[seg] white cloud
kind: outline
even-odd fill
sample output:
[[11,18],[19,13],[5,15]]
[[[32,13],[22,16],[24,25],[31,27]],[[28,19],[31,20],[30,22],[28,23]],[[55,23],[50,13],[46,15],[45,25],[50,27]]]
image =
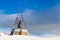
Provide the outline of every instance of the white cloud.
[[4,13],[5,11],[4,10],[0,10],[0,13]]
[[60,24],[46,24],[44,25],[32,26],[31,31],[38,34],[40,33],[49,32],[56,34],[60,34],[59,30],[60,32]]
[[13,25],[15,17],[16,17],[16,14],[7,15],[3,14],[0,14],[0,27],[5,27],[3,28],[8,27],[9,27]]

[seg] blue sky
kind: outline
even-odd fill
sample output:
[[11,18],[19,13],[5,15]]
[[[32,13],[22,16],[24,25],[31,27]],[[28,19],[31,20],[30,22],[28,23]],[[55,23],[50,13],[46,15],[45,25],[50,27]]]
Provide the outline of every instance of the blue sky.
[[27,8],[36,10],[37,11],[44,10],[46,8],[50,8],[56,6],[58,6],[56,5],[60,2],[57,0],[0,0],[0,8],[1,10],[5,10],[6,15],[7,14],[16,13],[18,12],[18,9],[19,5],[23,10]]
[[[59,31],[60,30],[56,30],[60,28],[59,25],[60,27],[59,23],[60,25],[60,13],[59,15],[60,11],[60,0],[0,0],[0,20],[1,18],[0,23],[0,27],[4,27],[5,29],[6,25],[7,25],[11,26],[12,25],[11,22],[13,22],[16,16],[15,14],[18,13],[19,9],[19,6],[22,10],[22,13],[24,13],[24,17],[26,21],[27,20],[26,22],[28,23],[26,23],[29,27],[27,27],[29,31],[29,32],[33,33],[37,34],[35,35],[40,35],[40,33],[43,33],[43,35],[45,31],[45,35],[48,34],[50,34],[50,32],[60,34]],[[36,32],[34,31],[36,28]],[[1,29],[0,30],[4,30],[3,31],[5,30]],[[5,24],[5,22],[6,22],[6,23]],[[9,25],[9,24],[10,24],[11,25]],[[37,27],[37,25],[38,25],[38,26]],[[30,27],[30,26],[31,26],[32,27]],[[34,26],[34,27],[33,28],[33,26]],[[36,27],[35,28],[35,26],[36,26]],[[57,27],[56,28],[56,26],[57,26]],[[45,29],[44,30],[44,28],[45,28]],[[7,30],[8,30],[8,29],[7,28]],[[33,32],[31,32],[31,31],[32,31]],[[33,35],[33,34],[32,33],[32,35]]]

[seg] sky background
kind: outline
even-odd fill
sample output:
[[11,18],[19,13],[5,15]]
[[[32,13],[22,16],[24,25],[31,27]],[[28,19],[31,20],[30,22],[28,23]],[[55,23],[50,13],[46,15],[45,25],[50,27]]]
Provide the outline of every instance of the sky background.
[[60,34],[60,0],[0,0],[0,31],[7,32],[11,31],[11,29],[13,26],[16,16],[17,12],[18,14],[19,8],[19,6],[22,10],[22,13],[26,24],[27,26],[28,32],[29,30],[30,35],[42,36],[45,35],[43,36],[50,34],[54,34],[52,35],[59,34]]

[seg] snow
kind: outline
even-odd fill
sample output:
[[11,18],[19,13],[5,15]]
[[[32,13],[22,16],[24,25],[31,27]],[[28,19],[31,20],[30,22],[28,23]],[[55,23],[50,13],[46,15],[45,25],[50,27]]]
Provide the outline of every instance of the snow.
[[53,36],[47,37],[49,36],[45,37],[40,37],[32,36],[20,35],[8,35],[4,33],[0,33],[1,37],[0,35],[0,40],[60,40],[60,36],[55,35]]
[[3,32],[0,32],[0,36],[8,36],[8,34]]
[[4,36],[0,37],[1,40],[39,40],[39,37],[30,36],[18,35],[15,35],[11,36]]

